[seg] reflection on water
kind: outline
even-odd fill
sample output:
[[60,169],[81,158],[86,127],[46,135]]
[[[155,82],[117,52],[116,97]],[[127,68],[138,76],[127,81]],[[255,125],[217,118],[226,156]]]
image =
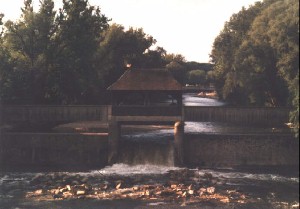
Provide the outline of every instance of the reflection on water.
[[[289,133],[292,131],[286,127],[274,127],[252,126],[246,126],[234,124],[218,122],[186,122],[184,127],[185,133],[189,134],[204,133],[226,134],[231,133],[242,133],[247,134],[254,133],[258,134],[263,133],[263,134],[272,133]],[[168,129],[153,130],[145,132],[141,131],[136,131],[135,133],[128,135],[123,135],[134,140],[144,139],[153,140],[162,139],[168,137],[173,137],[174,131],[173,127],[171,125]]]
[[216,99],[210,98],[203,98],[196,95],[198,94],[194,93],[184,93],[183,96],[183,104],[186,106],[222,106],[226,104],[226,103]]

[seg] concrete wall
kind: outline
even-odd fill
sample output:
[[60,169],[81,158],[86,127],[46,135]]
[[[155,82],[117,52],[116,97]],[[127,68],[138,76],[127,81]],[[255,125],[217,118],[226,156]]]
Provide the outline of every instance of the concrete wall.
[[4,133],[0,135],[0,166],[15,166],[30,165],[62,167],[74,166],[77,167],[104,166],[107,162],[107,135],[100,135],[95,133],[91,134],[87,134],[67,133],[68,134],[60,133]]
[[[0,125],[4,123],[35,122],[67,122],[91,120],[96,120],[106,122],[108,121],[108,116],[111,111],[111,106],[72,105],[61,105],[57,106],[45,105],[20,105],[22,106],[14,105],[0,105]],[[185,106],[183,109],[185,121],[200,121],[223,122],[228,122],[242,124],[281,125],[289,121],[289,108],[265,108],[255,107],[251,108],[243,107],[213,107]]]
[[[231,135],[199,134],[195,135],[185,134],[183,144],[184,142],[184,165],[195,166],[210,166],[214,167],[223,166],[253,166],[257,165],[266,166],[272,166],[299,165],[299,140],[290,135],[273,134],[267,135],[262,134],[258,135],[232,134]],[[70,133],[63,134],[57,133],[3,133],[0,136],[0,166],[17,166],[24,165],[33,166],[82,167],[101,167],[107,165],[108,159],[108,139],[107,135],[94,133],[89,135]]]
[[251,166],[255,165],[268,166],[273,166],[278,165],[282,166],[291,165],[299,165],[299,140],[292,135],[276,134],[259,134],[255,135],[245,134],[232,134],[228,135],[220,134],[217,135],[213,134],[207,134],[187,135],[186,133],[184,141],[185,145],[184,149],[185,157],[185,163],[189,165],[196,166]]
[[106,122],[108,119],[108,113],[110,106],[103,106],[81,105],[29,105],[2,105],[0,109],[0,118],[2,123],[9,123],[32,122],[72,122],[77,121],[96,120]]

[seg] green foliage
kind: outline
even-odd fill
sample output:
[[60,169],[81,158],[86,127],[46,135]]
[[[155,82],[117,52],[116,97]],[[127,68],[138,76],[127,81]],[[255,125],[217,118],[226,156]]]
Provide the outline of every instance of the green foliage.
[[[3,102],[12,103],[78,103],[89,102],[89,99],[93,97],[85,92],[90,92],[94,93],[100,83],[97,74],[97,69],[94,64],[95,54],[98,45],[101,40],[100,32],[108,27],[107,18],[101,14],[99,8],[95,8],[89,5],[87,1],[77,0],[63,1],[63,8],[58,14],[53,10],[54,6],[53,0],[46,0],[40,1],[41,4],[38,12],[34,12],[31,0],[24,1],[21,18],[15,22],[9,21],[5,24],[7,31],[4,35],[2,47],[6,50],[11,68],[5,67],[0,69],[1,72],[5,72],[6,77],[2,78],[6,86],[5,90],[1,91],[1,95],[6,95],[6,97],[2,97]],[[16,79],[22,77],[21,82]],[[20,85],[14,85],[11,83],[17,83]]]
[[98,74],[102,75],[104,82],[104,87],[106,88],[114,82],[123,74],[127,67],[125,66],[129,65],[132,67],[154,67],[149,64],[156,65],[154,64],[160,65],[162,59],[161,57],[164,52],[163,50],[159,48],[156,51],[148,49],[156,42],[154,38],[144,33],[143,29],[136,29],[130,28],[129,30],[125,31],[123,26],[116,24],[112,24],[108,29],[103,32],[103,36],[104,38],[99,47],[96,55],[97,59],[97,64],[99,67]]
[[219,36],[215,40],[211,56],[214,67],[214,75],[218,92],[221,97],[238,105],[288,106],[293,106],[294,110],[291,114],[291,119],[297,128],[299,125],[299,90],[299,1],[295,0],[266,0],[261,3],[257,3],[247,9],[243,8],[238,14],[234,14],[229,21],[225,25]]
[[166,65],[166,68],[170,71],[173,76],[179,83],[184,84],[186,83],[187,78],[187,72],[184,63],[181,61],[180,60],[176,61],[176,56],[175,59],[170,62],[170,63]]
[[101,13],[100,9],[90,5],[88,0],[63,0],[63,8],[56,13],[53,0],[40,0],[40,6],[38,11],[33,10],[32,0],[25,0],[21,17],[16,21],[7,21],[4,26],[2,20],[4,15],[0,14],[0,27],[5,29],[0,33],[0,97],[2,103],[15,104],[104,104],[109,97],[104,93],[107,87],[117,80],[124,72],[129,64],[134,68],[156,68],[167,67],[173,74],[175,78],[183,84],[187,82],[187,75],[189,71],[199,69],[207,71],[212,66],[209,64],[192,62],[188,63],[182,55],[176,54],[168,54],[166,50],[161,47],[152,48],[156,41],[153,37],[145,33],[142,28],[125,30],[123,26],[115,24],[108,25],[109,19]]
[[206,72],[203,70],[193,70],[188,73],[188,83],[193,85],[198,84],[204,84],[206,80]]

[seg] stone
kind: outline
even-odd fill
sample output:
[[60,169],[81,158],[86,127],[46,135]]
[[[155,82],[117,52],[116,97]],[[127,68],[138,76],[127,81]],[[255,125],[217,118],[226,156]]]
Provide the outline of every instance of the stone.
[[36,195],[40,195],[43,194],[43,190],[41,189],[37,190],[33,193]]
[[215,191],[215,187],[208,187],[206,190],[208,194],[213,194]]
[[123,183],[119,183],[116,185],[116,189],[120,189],[122,184]]
[[63,197],[66,198],[72,197],[74,195],[69,191],[65,192],[63,192]]
[[76,195],[85,195],[86,193],[86,191],[84,190],[77,190],[76,193]]
[[194,194],[194,190],[190,190],[192,189],[188,190],[188,194],[193,195]]
[[134,191],[138,191],[139,190],[139,186],[133,186],[132,189]]
[[69,191],[71,191],[71,189],[72,189],[70,185],[66,185],[66,189]]
[[206,188],[201,188],[198,190],[199,196],[201,196],[207,191]]

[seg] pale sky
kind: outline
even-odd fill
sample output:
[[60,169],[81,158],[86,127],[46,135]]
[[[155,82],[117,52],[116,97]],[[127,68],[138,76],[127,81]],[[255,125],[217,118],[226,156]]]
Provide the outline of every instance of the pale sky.
[[[213,42],[223,28],[225,22],[229,20],[232,14],[239,12],[243,6],[247,8],[259,0],[89,0],[90,4],[100,6],[102,13],[113,20],[109,23],[115,23],[123,25],[126,29],[130,26],[137,28],[143,28],[144,32],[152,36],[157,40],[157,46],[163,47],[168,53],[180,54],[184,56],[187,61],[205,62],[209,62],[209,55],[211,52]],[[19,19],[21,12],[20,8],[23,6],[23,0],[0,0],[0,11],[6,15],[4,20],[11,19]],[[54,0],[56,8],[60,8],[62,0]],[[37,6],[40,0],[32,0]]]

